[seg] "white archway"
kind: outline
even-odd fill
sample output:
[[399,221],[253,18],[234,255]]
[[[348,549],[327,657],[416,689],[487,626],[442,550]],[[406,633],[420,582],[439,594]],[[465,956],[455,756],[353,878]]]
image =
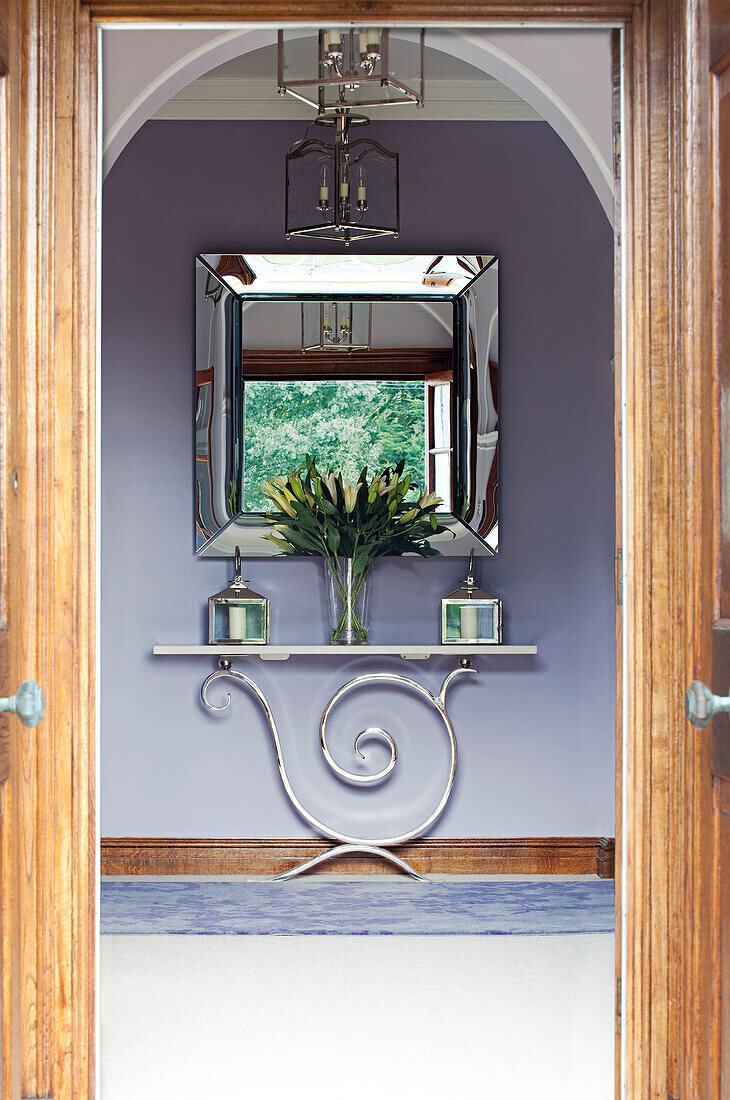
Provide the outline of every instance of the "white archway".
[[[428,34],[428,47],[452,55],[493,76],[529,103],[555,130],[578,161],[610,221],[613,221],[613,178],[609,164],[611,152],[610,32],[513,30],[461,32],[431,28]],[[158,31],[120,30],[103,32],[105,100],[103,167],[105,176],[138,129],[168,100],[194,80],[235,57],[275,43],[275,31],[271,28],[255,28],[218,33],[209,31]]]

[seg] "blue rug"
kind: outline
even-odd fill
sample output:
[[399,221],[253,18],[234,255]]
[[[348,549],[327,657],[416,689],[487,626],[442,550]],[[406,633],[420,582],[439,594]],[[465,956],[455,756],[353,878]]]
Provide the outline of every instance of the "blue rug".
[[294,882],[206,881],[103,881],[101,892],[101,934],[294,935],[548,935],[578,933],[609,933],[614,931],[614,883],[608,880],[541,882],[468,881],[415,883],[390,878],[336,883],[315,878]]

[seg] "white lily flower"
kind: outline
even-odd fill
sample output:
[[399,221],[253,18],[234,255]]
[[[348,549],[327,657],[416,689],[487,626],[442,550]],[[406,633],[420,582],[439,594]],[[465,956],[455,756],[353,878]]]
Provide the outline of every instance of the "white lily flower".
[[336,476],[331,472],[322,478],[332,498],[333,504],[336,500]]
[[345,508],[346,514],[351,514],[355,506],[359,485],[357,486],[346,480],[343,484],[343,491]]

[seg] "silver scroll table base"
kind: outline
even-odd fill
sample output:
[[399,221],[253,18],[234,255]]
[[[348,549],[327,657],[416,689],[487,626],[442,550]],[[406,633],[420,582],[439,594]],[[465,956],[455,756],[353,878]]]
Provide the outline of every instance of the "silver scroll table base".
[[273,739],[281,779],[287,796],[298,813],[321,835],[341,843],[274,878],[278,880],[289,879],[340,856],[357,853],[379,856],[416,879],[426,881],[413,867],[389,849],[403,844],[427,832],[442,814],[451,794],[456,773],[457,749],[453,726],[447,711],[447,692],[454,680],[464,674],[475,673],[468,657],[461,657],[459,666],[447,675],[438,694],[434,695],[426,688],[411,678],[395,673],[374,673],[355,677],[343,685],[326,705],[320,723],[320,745],[328,766],[341,780],[356,786],[370,786],[382,783],[390,776],[397,763],[397,746],[392,736],[381,727],[369,727],[358,733],[354,743],[355,752],[365,760],[360,745],[367,740],[379,740],[389,746],[390,758],[386,766],[376,773],[364,775],[351,772],[341,767],[332,757],[327,740],[327,723],[333,709],[345,695],[367,684],[394,684],[417,694],[435,709],[441,718],[450,746],[450,764],[447,782],[436,806],[428,816],[406,832],[399,835],[379,837],[356,837],[337,831],[311,814],[298,798],[291,784],[283,758],[281,742],[272,710],[265,696],[253,679],[232,668],[230,656],[220,656],[220,668],[207,677],[201,688],[201,698],[205,707],[212,711],[223,711],[231,705],[231,695],[219,706],[210,700],[209,691],[218,681],[230,680],[243,685],[255,695],[264,710]]

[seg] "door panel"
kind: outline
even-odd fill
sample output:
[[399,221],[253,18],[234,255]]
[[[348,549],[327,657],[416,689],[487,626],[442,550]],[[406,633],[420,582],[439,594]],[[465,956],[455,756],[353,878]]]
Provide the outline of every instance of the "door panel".
[[[9,322],[9,264],[7,206],[9,171],[8,118],[8,0],[0,1],[0,319],[0,474],[0,695],[11,694],[10,636],[7,612],[8,588],[7,552],[8,503],[7,499],[8,471]],[[0,910],[0,1034],[2,1040],[2,1057],[0,1061],[0,1098],[13,1100],[20,1094],[18,1047],[19,999],[18,966],[18,925],[13,886],[17,870],[10,830],[10,807],[7,785],[11,772],[11,743],[13,720],[8,714],[0,714],[0,895],[2,899]]]
[[[713,137],[714,184],[713,223],[715,265],[715,376],[718,395],[717,452],[715,456],[715,479],[720,506],[715,510],[717,571],[712,632],[712,686],[724,696],[730,684],[730,56],[727,51],[726,3],[711,4],[711,34]],[[730,1095],[730,726],[725,716],[719,714],[709,723],[710,763],[713,780],[714,806],[714,882],[713,899],[717,989],[714,1004],[714,1073],[721,1097]]]
[[0,785],[0,857],[3,1065],[2,1100],[30,1097],[81,1100],[94,1095],[94,980],[95,540],[96,142],[96,39],[87,9],[75,0],[0,0],[0,44],[7,29],[6,111],[1,132],[0,229],[0,495],[2,531],[0,578],[7,568],[7,586],[0,585],[0,695],[12,695],[23,680],[36,679],[44,690],[47,713],[38,728],[25,728],[15,716],[3,717],[6,781]]

